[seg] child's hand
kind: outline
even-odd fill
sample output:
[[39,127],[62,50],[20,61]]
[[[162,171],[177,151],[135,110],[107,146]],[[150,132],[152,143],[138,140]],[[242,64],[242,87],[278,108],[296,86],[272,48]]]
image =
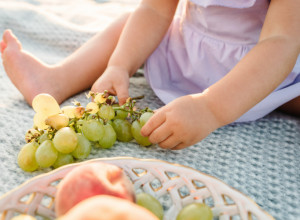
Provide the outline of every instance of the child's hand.
[[126,70],[119,67],[111,66],[105,70],[105,71],[97,80],[93,85],[91,90],[95,92],[103,92],[106,90],[111,94],[113,95],[117,95],[119,102],[120,105],[124,104],[129,96],[128,90],[129,84],[129,74]]
[[165,106],[157,110],[155,113],[143,127],[140,133],[145,136],[149,136],[149,141],[155,144],[157,143],[161,148],[178,150],[195,144],[204,138],[221,125],[216,119],[213,114],[207,106],[205,99],[202,95],[189,95],[178,98]]

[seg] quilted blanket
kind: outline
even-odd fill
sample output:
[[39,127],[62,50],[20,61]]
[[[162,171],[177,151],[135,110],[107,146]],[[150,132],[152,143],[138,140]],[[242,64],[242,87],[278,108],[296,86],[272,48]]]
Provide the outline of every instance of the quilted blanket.
[[[189,166],[219,179],[253,199],[257,204],[277,219],[300,219],[300,119],[276,112],[254,122],[232,124],[218,129],[202,141],[189,148],[177,151],[164,150],[155,145],[145,149],[134,142],[124,143],[118,142],[110,150],[93,150],[88,158],[128,156],[139,158],[154,158]],[[126,11],[132,10],[137,4],[138,0],[20,0],[0,0],[0,34],[6,29],[11,29],[22,43],[24,49],[30,52],[45,62],[51,64],[58,62],[69,55],[96,33],[104,28],[117,16]],[[23,97],[10,81],[6,74],[2,65],[0,63],[0,196],[13,189],[25,181],[44,172],[48,172],[51,169],[29,173],[23,172],[17,165],[17,155],[21,147],[25,143],[24,136],[26,131],[32,127],[34,111],[25,101]],[[145,95],[144,99],[138,103],[139,107],[148,106],[153,109],[157,109],[164,104],[157,98],[145,80],[142,71],[130,79],[130,96]],[[88,101],[85,96],[85,91],[63,102],[62,106],[70,104],[75,99],[85,105]]]

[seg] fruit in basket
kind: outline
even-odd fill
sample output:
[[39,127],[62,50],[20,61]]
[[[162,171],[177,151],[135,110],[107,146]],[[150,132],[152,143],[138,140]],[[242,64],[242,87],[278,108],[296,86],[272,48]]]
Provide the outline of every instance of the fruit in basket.
[[135,195],[132,183],[131,182],[124,173],[122,169],[116,166],[111,164],[101,163],[88,163],[90,164],[81,165],[75,168],[66,175],[59,185],[56,195],[56,199],[55,208],[57,216],[63,215],[74,206],[83,200],[93,196],[105,194],[121,198],[133,202],[135,201]]
[[154,197],[147,193],[145,193],[144,192],[136,195],[136,203],[141,206],[147,209],[155,215],[161,220],[162,220],[164,215],[164,211],[162,206],[160,202]]
[[146,209],[130,201],[118,198],[113,196],[103,195],[98,195],[85,200],[81,202],[75,206],[68,212],[64,215],[57,220],[159,220],[156,216]]
[[213,219],[213,215],[212,211],[210,207],[203,203],[192,203],[181,209],[181,210],[177,216],[176,220],[211,220]]

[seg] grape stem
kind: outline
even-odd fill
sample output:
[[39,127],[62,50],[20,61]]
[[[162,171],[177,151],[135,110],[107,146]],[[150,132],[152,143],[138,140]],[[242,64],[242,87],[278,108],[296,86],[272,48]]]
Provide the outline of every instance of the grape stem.
[[137,100],[145,98],[144,97],[144,95],[139,96],[133,97],[130,99],[134,100]]
[[131,107],[129,110],[125,109],[122,105],[122,107],[113,107],[114,110],[119,110],[127,112],[131,115],[135,115],[133,114],[137,115],[141,115],[143,113],[136,111],[134,111]]
[[[140,95],[142,96],[131,97],[128,99],[133,100],[139,100],[144,98],[144,95]],[[114,104],[118,104],[120,103],[116,101],[115,103],[114,101]]]

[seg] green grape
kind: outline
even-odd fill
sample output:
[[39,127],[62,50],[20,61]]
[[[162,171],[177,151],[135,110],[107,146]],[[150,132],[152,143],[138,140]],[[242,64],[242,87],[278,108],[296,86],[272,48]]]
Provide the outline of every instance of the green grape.
[[101,148],[107,149],[112,147],[116,141],[117,137],[116,133],[111,124],[107,123],[104,127],[105,130],[104,135],[98,142]]
[[12,219],[11,217],[11,220],[36,220],[36,218],[30,215],[25,214],[21,214],[16,216],[15,215]]
[[73,130],[69,127],[64,127],[57,131],[53,139],[54,146],[59,152],[64,153],[69,153],[73,151],[76,148],[77,144],[77,137],[75,131]]
[[[128,116],[128,112],[124,110],[118,109],[119,110],[115,110],[115,115],[114,119],[126,119]],[[121,107],[117,104],[114,104],[113,107]]]
[[46,117],[57,114],[61,112],[60,107],[55,99],[51,95],[43,93],[42,93],[35,96],[32,102],[32,106],[35,111],[36,112],[46,116]]
[[87,111],[92,114],[94,114],[98,112],[99,111],[99,107],[97,103],[93,102],[89,102],[91,103],[88,103],[86,107],[86,111]]
[[113,120],[112,122],[111,120],[106,123],[109,124],[112,126],[113,126]]
[[83,134],[77,133],[77,138],[78,142],[77,146],[73,152],[72,151],[72,156],[76,158],[77,159],[84,159],[88,157],[90,153],[91,149],[91,144],[90,142]]
[[148,138],[149,137],[145,137],[141,135],[141,131],[140,133],[142,127],[138,121],[137,120],[133,122],[131,126],[131,132],[134,138],[137,142],[139,144],[143,146],[147,146],[151,145],[151,143]]
[[56,160],[58,155],[58,152],[54,146],[52,141],[50,140],[45,140],[37,149],[35,154],[36,160],[40,167],[45,168],[52,166]]
[[136,203],[141,206],[147,209],[155,215],[161,220],[162,220],[164,215],[164,211],[162,206],[158,200],[154,197],[147,193],[140,193],[136,195]]
[[75,106],[65,106],[61,108],[62,113],[66,115],[70,118],[75,118],[75,113],[74,115],[75,110]]
[[89,114],[86,119],[87,121],[91,120],[95,120],[99,117],[98,116],[97,114]]
[[85,121],[83,119],[79,119],[76,123],[75,127],[77,132],[79,133],[82,132],[82,127]]
[[85,122],[84,121],[82,128],[81,127],[82,132],[87,139],[91,141],[98,141],[103,137],[104,133],[104,127],[102,123],[101,123],[97,120],[89,120]]
[[99,93],[94,97],[94,101],[97,103],[101,104],[107,101],[105,100],[108,98],[106,98],[104,93]]
[[29,172],[35,171],[38,167],[38,164],[35,158],[35,153],[39,146],[39,144],[35,142],[31,142],[23,146],[18,155],[18,160],[17,158],[18,164],[22,170]]
[[69,123],[69,117],[67,115],[63,114],[55,114],[57,115],[52,115],[46,118],[45,121],[46,125],[48,125],[57,130],[58,130],[64,127],[67,127]]
[[152,117],[154,113],[152,112],[146,112],[142,114],[140,118],[140,123],[142,127],[145,125],[148,120]]
[[98,115],[103,119],[108,120],[112,120],[115,116],[115,112],[112,106],[108,105],[102,104],[99,110]]
[[46,129],[50,126],[46,125],[45,121],[48,116],[46,115],[42,112],[38,113],[37,112],[34,116],[33,120],[34,124],[34,126],[38,127],[38,129],[42,130],[45,129]]
[[210,207],[203,203],[193,203],[186,206],[182,209],[181,210],[177,216],[176,220],[212,220],[213,218],[213,214],[210,208]]
[[97,142],[91,142],[93,148],[101,148],[100,144]]
[[41,145],[44,141],[49,140],[48,133],[46,133],[42,134],[39,138],[39,142]]
[[76,108],[75,106],[74,113],[75,118],[79,119],[83,116],[85,112],[85,108],[81,106],[77,106]]
[[72,155],[68,154],[66,154],[58,153],[58,155],[57,159],[53,165],[53,166],[55,169],[64,165],[70,164],[74,162],[74,159]]
[[117,119],[113,121],[113,127],[117,135],[117,139],[120,141],[124,142],[128,142],[132,140],[133,138],[132,134],[131,133],[131,125],[127,120]]

